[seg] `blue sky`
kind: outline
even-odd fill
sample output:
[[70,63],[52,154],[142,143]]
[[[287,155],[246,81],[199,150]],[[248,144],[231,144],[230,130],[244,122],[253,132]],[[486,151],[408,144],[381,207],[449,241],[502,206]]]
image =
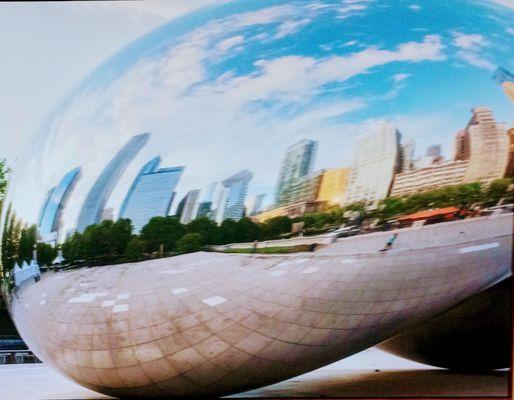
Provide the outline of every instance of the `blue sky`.
[[[60,174],[81,164],[84,172],[68,211],[72,221],[77,208],[104,164],[132,135],[147,131],[153,132],[149,144],[132,163],[108,205],[117,208],[139,167],[158,154],[163,158],[163,166],[187,165],[176,197],[245,168],[254,172],[250,193],[273,192],[283,151],[292,142],[306,137],[320,141],[316,168],[351,165],[354,138],[380,119],[391,119],[406,138],[414,138],[420,155],[429,144],[442,143],[447,156],[451,156],[454,133],[466,125],[473,105],[490,105],[498,120],[513,124],[513,107],[491,76],[497,64],[514,70],[514,11],[497,2],[453,0],[409,1],[351,0],[295,2],[265,0],[228,3],[175,20],[131,44],[94,72],[92,67],[145,31],[159,25],[159,12],[169,17],[187,10],[178,7],[179,2],[145,3],[149,6],[105,3],[98,9],[85,4],[31,8],[30,18],[44,18],[50,10],[68,16],[55,23],[55,31],[69,27],[71,15],[79,21],[94,18],[88,38],[75,38],[75,46],[67,48],[65,62],[59,51],[39,53],[39,64],[26,65],[19,54],[12,59],[20,64],[20,88],[8,81],[5,99],[3,132],[25,132],[40,130],[40,139],[19,179],[32,182],[38,165],[36,193],[44,193],[60,178]],[[0,156],[16,154],[29,133],[7,138],[7,146],[0,148]],[[44,83],[33,77],[53,68],[58,71]],[[12,195],[25,204],[27,216],[34,207],[23,200],[22,189]],[[102,27],[109,17],[113,27],[112,38]],[[34,36],[32,44],[44,47],[47,36],[41,33],[39,43]],[[89,73],[88,77],[73,91],[68,89]],[[55,112],[42,124],[43,116],[53,108]],[[146,7],[160,11],[145,17]],[[13,42],[23,43],[15,28]],[[107,44],[93,30],[97,25]],[[12,6],[6,10],[15,15],[18,9]],[[62,41],[74,43],[64,33]],[[95,39],[99,43],[97,52],[93,51]]]

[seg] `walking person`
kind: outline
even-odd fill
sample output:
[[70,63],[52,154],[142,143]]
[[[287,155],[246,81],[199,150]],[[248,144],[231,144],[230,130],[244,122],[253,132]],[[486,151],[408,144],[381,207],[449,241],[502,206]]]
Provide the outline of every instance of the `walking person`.
[[398,232],[395,231],[392,236],[388,239],[384,248],[379,251],[383,252],[387,251],[391,249],[398,236]]

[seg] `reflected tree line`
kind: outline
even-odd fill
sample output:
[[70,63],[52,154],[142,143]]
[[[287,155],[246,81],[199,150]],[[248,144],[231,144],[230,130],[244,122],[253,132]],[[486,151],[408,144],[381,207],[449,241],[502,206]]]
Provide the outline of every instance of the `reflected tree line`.
[[[60,246],[67,264],[79,264],[102,265],[136,261],[204,250],[208,250],[209,246],[285,238],[291,236],[293,223],[301,223],[304,235],[318,234],[345,224],[354,224],[358,225],[367,220],[374,220],[379,227],[387,228],[387,222],[399,216],[431,208],[455,206],[465,209],[479,205],[483,207],[496,205],[501,198],[510,202],[512,198],[512,180],[508,178],[495,180],[489,186],[473,183],[456,185],[403,197],[387,197],[372,211],[362,203],[356,203],[341,207],[334,207],[322,212],[311,213],[295,218],[284,216],[273,218],[261,224],[245,217],[237,221],[227,219],[219,225],[205,217],[196,219],[184,226],[174,216],[152,218],[142,229],[139,234],[134,234],[130,219],[108,220],[90,226],[82,233],[75,232]],[[51,265],[57,254],[57,249],[50,245],[38,241],[37,226],[23,224],[9,205],[5,213],[1,260],[3,271],[11,270],[16,262],[30,261],[36,248],[39,266]],[[5,194],[8,171],[4,161],[0,161],[0,209]]]

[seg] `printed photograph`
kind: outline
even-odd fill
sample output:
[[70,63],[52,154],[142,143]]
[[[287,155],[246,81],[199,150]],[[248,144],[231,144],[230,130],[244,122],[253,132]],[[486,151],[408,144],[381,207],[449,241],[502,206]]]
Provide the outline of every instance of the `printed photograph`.
[[135,399],[152,398],[319,398],[512,397],[512,264],[514,212],[514,0],[129,0],[125,1],[0,2],[1,89],[0,94],[0,398],[7,400]]

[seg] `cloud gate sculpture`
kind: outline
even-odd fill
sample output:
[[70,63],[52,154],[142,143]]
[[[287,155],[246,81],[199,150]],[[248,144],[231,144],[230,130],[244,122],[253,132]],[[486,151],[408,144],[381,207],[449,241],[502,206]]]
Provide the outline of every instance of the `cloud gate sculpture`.
[[[432,318],[505,280],[511,275],[512,214],[500,217],[462,221],[400,233],[397,248],[387,253],[379,252],[385,234],[340,240],[316,252],[285,256],[272,256],[199,253],[138,263],[46,274],[39,282],[20,286],[11,304],[13,319],[27,343],[42,359],[82,385],[105,394],[122,397],[135,396],[181,396],[229,394],[286,379],[322,366],[360,351]],[[492,367],[505,367],[504,360]]]
[[[128,45],[88,76],[47,118],[22,162],[15,166],[2,214],[2,292],[22,339],[40,359],[82,386],[117,398],[218,396],[237,393],[297,376],[377,345],[394,354],[431,365],[462,370],[491,370],[509,367],[511,347],[510,318],[513,218],[511,200],[514,167],[512,101],[504,93],[511,85],[513,41],[507,39],[514,12],[500,4],[459,0],[450,2],[315,1],[227,1],[172,21]],[[296,243],[295,252],[282,253],[289,243]]]

